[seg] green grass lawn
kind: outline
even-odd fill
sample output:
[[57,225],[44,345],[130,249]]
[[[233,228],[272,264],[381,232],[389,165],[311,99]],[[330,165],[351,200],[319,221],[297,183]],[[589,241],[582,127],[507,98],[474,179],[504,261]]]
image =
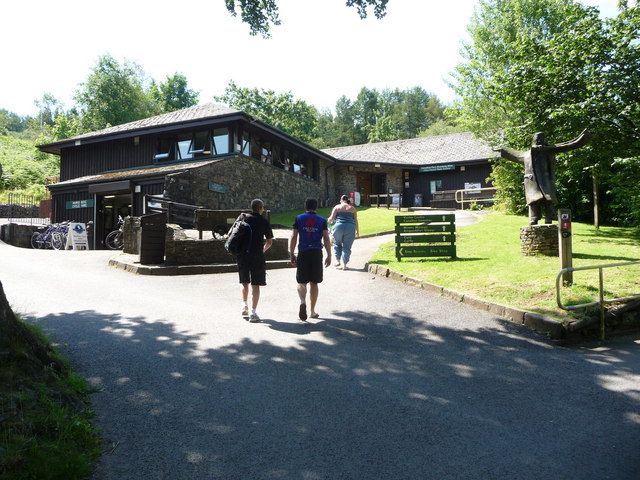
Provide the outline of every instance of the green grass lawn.
[[[393,231],[395,223],[393,217],[399,213],[396,209],[376,208],[359,208],[357,212],[361,236]],[[292,226],[296,215],[302,213],[302,210],[296,211],[277,213],[271,214],[271,223],[283,225],[288,227]],[[330,215],[333,207],[319,208],[317,212],[326,218]],[[409,214],[403,210],[402,214]]]
[[[501,304],[558,317],[566,317],[567,313],[556,306],[555,280],[561,264],[557,257],[526,257],[520,254],[519,228],[527,224],[527,218],[496,213],[489,213],[477,224],[457,229],[457,258],[403,259],[401,263],[395,259],[395,243],[384,244],[371,259],[371,263],[381,264],[406,275]],[[601,227],[599,231],[590,225],[573,222],[573,267],[640,260],[640,236],[632,229],[609,227]],[[604,269],[605,296],[611,298],[640,293],[640,264],[631,267]],[[570,304],[583,303],[596,300],[598,293],[598,270],[574,272],[574,286],[561,289],[563,301]]]

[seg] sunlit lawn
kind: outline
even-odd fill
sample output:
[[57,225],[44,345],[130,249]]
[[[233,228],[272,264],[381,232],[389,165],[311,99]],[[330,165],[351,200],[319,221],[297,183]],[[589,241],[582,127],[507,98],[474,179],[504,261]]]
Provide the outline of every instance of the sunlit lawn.
[[[527,218],[496,213],[489,213],[477,224],[457,229],[457,259],[441,258],[395,260],[395,243],[384,244],[371,260],[371,263],[378,263],[412,277],[502,304],[556,316],[566,316],[565,312],[556,306],[555,280],[561,264],[557,257],[526,257],[520,254],[519,228],[527,224]],[[601,227],[599,231],[590,225],[574,222],[573,227],[573,267],[640,260],[640,239],[632,229],[609,227]],[[631,267],[604,269],[605,296],[612,298],[640,293],[640,264]],[[563,288],[562,297],[565,303],[583,303],[597,299],[598,277],[597,269],[583,272],[574,272],[574,285],[570,288]]]
[[[357,212],[361,236],[394,231],[394,216],[400,213],[395,209],[377,208],[359,208]],[[301,211],[276,213],[271,215],[271,223],[282,225],[289,227],[293,225],[295,216],[303,212]],[[320,208],[316,211],[325,218],[330,215],[332,208]],[[402,215],[410,214],[409,212],[403,211]]]

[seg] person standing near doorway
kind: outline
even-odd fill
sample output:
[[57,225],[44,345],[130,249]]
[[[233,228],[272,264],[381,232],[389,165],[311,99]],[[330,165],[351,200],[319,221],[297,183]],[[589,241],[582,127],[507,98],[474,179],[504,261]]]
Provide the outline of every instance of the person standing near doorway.
[[[300,320],[306,321],[308,317],[306,300],[307,294],[307,284],[309,284],[310,318],[318,318],[319,314],[315,311],[319,292],[318,284],[323,281],[322,254],[323,245],[326,252],[324,266],[328,267],[331,263],[330,241],[326,219],[316,213],[318,203],[316,199],[308,198],[305,202],[305,213],[296,216],[293,226],[293,230],[289,246],[291,263],[296,269],[297,291],[300,299],[299,316]],[[296,245],[298,249],[298,256],[295,255]]]
[[[244,220],[251,228],[251,237],[248,252],[238,255],[237,259],[239,278],[242,287],[241,291],[243,304],[242,309],[242,316],[253,323],[261,321],[256,311],[260,296],[260,287],[266,285],[266,264],[265,253],[272,245],[274,236],[268,220],[263,216],[265,209],[263,200],[255,199],[251,203],[251,213],[244,215]],[[251,283],[252,297],[252,309],[249,315],[248,299],[249,285]]]
[[333,232],[333,252],[335,259],[336,267],[342,267],[342,269],[347,270],[347,265],[350,259],[351,252],[351,248],[355,238],[359,237],[359,228],[356,208],[352,205],[348,195],[342,195],[339,204],[334,207],[328,221],[329,224],[334,224]]

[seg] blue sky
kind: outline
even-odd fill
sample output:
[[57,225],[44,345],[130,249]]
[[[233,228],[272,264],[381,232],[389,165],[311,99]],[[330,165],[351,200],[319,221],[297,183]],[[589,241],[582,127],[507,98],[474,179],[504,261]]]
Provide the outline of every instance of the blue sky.
[[[319,108],[333,109],[336,100],[343,94],[353,99],[361,88],[407,88],[419,85],[449,103],[454,96],[445,82],[460,59],[459,52],[476,0],[390,0],[386,18],[360,20],[353,8],[345,7],[345,0],[278,0],[282,25],[274,28],[271,39],[250,36],[248,27],[227,13],[223,0],[187,0],[180,2],[164,0],[114,0],[99,3],[82,0],[21,0],[2,3],[0,42],[3,47],[3,73],[0,77],[0,107],[25,115],[35,113],[34,101],[48,91],[69,107],[75,90],[87,76],[101,54],[109,53],[119,60],[127,59],[140,64],[148,76],[159,81],[176,71],[187,75],[191,88],[200,91],[200,101],[205,103],[221,93],[231,79],[241,86],[287,91]],[[617,0],[580,0],[585,4],[598,7],[604,16],[615,16]]]

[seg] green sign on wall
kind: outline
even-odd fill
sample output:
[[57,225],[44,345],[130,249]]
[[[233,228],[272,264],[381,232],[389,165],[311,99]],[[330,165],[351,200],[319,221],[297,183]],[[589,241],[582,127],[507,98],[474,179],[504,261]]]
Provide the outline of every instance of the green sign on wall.
[[450,171],[455,170],[455,165],[451,164],[448,164],[444,165],[434,165],[419,167],[419,172],[422,173],[431,172]]
[[66,203],[66,209],[94,208],[94,200],[92,199],[86,199],[88,200],[84,200],[68,201]]
[[208,187],[209,191],[220,193],[226,193],[226,186],[224,185],[213,182],[208,182]]

